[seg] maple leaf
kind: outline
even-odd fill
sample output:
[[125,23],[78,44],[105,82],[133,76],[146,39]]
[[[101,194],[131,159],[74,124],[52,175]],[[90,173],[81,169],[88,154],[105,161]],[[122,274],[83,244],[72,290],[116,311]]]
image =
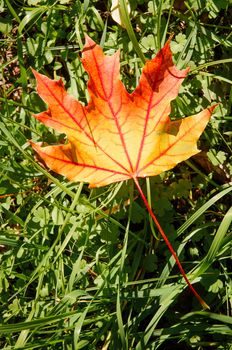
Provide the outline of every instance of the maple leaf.
[[171,122],[169,115],[171,110],[170,102],[177,97],[179,88],[189,69],[178,70],[173,63],[169,40],[153,59],[146,62],[138,85],[132,94],[128,93],[119,78],[119,51],[111,56],[106,56],[99,45],[86,35],[86,42],[83,50],[82,63],[89,76],[88,89],[90,99],[88,105],[84,106],[77,100],[65,91],[62,81],[54,81],[45,76],[33,71],[37,81],[37,88],[39,96],[48,104],[48,110],[35,116],[39,121],[52,128],[67,135],[67,144],[43,147],[39,144],[31,142],[33,148],[45,162],[49,168],[73,181],[88,182],[90,187],[102,186],[115,182],[133,179],[148,210],[174,256],[184,278],[200,301],[204,305],[203,301],[188,281],[180,262],[147,202],[138,181],[139,177],[153,176],[170,169],[180,162],[199,152],[197,145],[197,141],[208,122],[214,107],[209,108],[193,116]]

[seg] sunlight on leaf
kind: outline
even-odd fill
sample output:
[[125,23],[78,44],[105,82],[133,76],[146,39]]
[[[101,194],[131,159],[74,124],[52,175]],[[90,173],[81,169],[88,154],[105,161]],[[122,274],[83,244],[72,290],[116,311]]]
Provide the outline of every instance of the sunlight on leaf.
[[60,132],[67,135],[67,144],[43,147],[40,143],[30,143],[34,149],[46,163],[49,168],[73,181],[88,182],[90,187],[104,186],[110,183],[133,179],[148,211],[174,257],[183,276],[192,291],[203,306],[207,306],[189,282],[178,258],[149,205],[138,182],[138,178],[157,175],[172,168],[177,164],[198,153],[197,141],[209,121],[214,106],[192,116],[171,122],[169,115],[171,111],[170,103],[178,94],[181,84],[190,69],[178,70],[173,63],[169,40],[152,60],[147,61],[143,69],[139,83],[133,93],[129,94],[119,78],[119,51],[112,56],[106,56],[99,45],[86,35],[86,42],[83,50],[82,63],[89,76],[88,89],[90,100],[88,105],[84,106],[65,91],[62,81],[54,81],[34,71],[37,82],[37,88],[39,96],[48,104],[48,110],[35,116],[38,120]]
[[170,121],[169,114],[171,110],[170,103],[177,95],[180,86],[189,69],[179,70],[173,65],[169,41],[154,59],[146,62],[138,85],[132,94],[128,93],[119,78],[119,51],[112,56],[105,56],[99,47],[86,35],[86,42],[83,52],[82,64],[89,75],[88,89],[90,97],[90,103],[85,107],[78,101],[66,93],[62,81],[54,81],[34,71],[37,81],[38,94],[49,106],[49,110],[34,116],[46,125],[62,133],[66,133],[68,140],[66,144],[44,147],[39,143],[31,143],[33,147],[45,162],[50,169],[65,176],[70,180],[88,182],[91,187],[97,187],[134,178],[157,175],[172,168],[180,162],[199,152],[197,148],[197,141],[208,122],[214,107],[205,110],[193,116],[174,121]]
[[[112,0],[111,13],[111,15],[114,21],[124,28],[125,28],[125,24],[124,24],[122,19],[120,5],[120,1],[118,0]],[[126,1],[126,5],[128,10],[128,14],[131,11],[129,1]]]

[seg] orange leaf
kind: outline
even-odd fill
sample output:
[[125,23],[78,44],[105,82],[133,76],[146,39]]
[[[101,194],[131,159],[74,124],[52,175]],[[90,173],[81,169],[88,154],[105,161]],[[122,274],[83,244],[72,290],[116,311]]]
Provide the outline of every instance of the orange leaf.
[[47,104],[50,109],[35,116],[38,120],[62,133],[66,133],[68,141],[65,145],[42,147],[38,144],[31,143],[33,147],[52,170],[65,176],[70,180],[88,182],[91,187],[103,186],[115,182],[140,177],[153,176],[172,168],[178,163],[199,152],[197,148],[197,141],[204,129],[210,117],[213,107],[205,110],[196,115],[176,121],[169,121],[170,103],[177,95],[180,86],[189,69],[180,71],[173,64],[169,41],[155,58],[147,62],[143,69],[139,84],[132,94],[128,93],[119,78],[119,51],[112,56],[105,56],[99,47],[86,35],[86,42],[83,52],[82,64],[89,75],[88,89],[90,97],[90,101],[86,107],[65,92],[62,81],[54,81],[34,71],[38,86],[38,93]]
[[199,152],[197,148],[197,141],[207,124],[215,106],[207,109],[195,115],[176,121],[171,121],[169,115],[171,110],[170,103],[177,96],[181,83],[188,73],[188,69],[180,71],[173,64],[169,41],[153,60],[147,61],[143,69],[139,84],[132,94],[128,93],[119,78],[119,51],[112,56],[105,56],[101,48],[86,35],[86,42],[83,52],[82,63],[89,76],[88,88],[90,99],[88,105],[84,106],[65,91],[62,81],[54,81],[34,71],[37,82],[38,93],[47,104],[50,109],[35,116],[39,120],[48,126],[67,135],[67,144],[43,147],[38,143],[31,143],[34,149],[52,170],[74,181],[88,182],[90,187],[103,186],[114,182],[133,179],[146,206],[159,231],[163,237],[188,285],[203,307],[208,307],[198,294],[189,281],[176,254],[151,209],[143,193],[138,181],[138,177],[153,176],[170,169],[180,162]]

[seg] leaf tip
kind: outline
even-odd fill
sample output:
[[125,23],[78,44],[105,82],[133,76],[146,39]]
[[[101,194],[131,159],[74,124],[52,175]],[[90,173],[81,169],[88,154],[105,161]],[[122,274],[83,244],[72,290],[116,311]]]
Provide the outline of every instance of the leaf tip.
[[34,151],[38,152],[38,151],[41,147],[43,143],[44,142],[40,142],[36,143],[31,140],[28,140],[28,142],[33,149]]
[[85,44],[83,48],[82,52],[89,50],[94,49],[94,47],[98,46],[97,45],[86,33],[85,35]]
[[40,73],[38,73],[35,69],[31,67],[31,70],[33,74],[37,81],[38,76],[39,78]]
[[210,116],[214,111],[220,104],[221,103],[217,103],[215,104],[214,105],[207,108],[207,109],[210,113]]

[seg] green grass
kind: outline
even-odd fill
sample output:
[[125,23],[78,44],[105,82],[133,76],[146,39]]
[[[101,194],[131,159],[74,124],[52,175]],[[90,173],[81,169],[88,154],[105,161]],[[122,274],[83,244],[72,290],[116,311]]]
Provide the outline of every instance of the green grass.
[[[0,260],[0,349],[13,349],[176,349],[232,349],[232,329],[231,230],[230,187],[231,133],[230,129],[232,98],[232,43],[231,26],[232,2],[227,0],[185,1],[157,0],[151,1],[131,0],[131,13],[127,13],[125,0],[120,0],[125,29],[112,20],[110,13],[111,2],[70,0],[56,1],[25,0],[0,1],[0,45],[1,57],[0,174]],[[69,92],[85,104],[88,98],[86,87],[87,77],[79,61],[85,32],[102,45],[107,55],[121,49],[121,77],[128,90],[132,92],[138,81],[145,59],[151,58],[171,35],[174,59],[179,68],[190,66],[191,70],[177,98],[172,104],[172,117],[177,118],[193,114],[215,103],[220,103],[199,143],[203,153],[161,175],[140,182],[154,211],[170,240],[195,288],[212,309],[204,312],[186,286],[167,247],[160,238],[143,204],[131,182],[115,184],[97,189],[89,189],[86,184],[69,183],[66,179],[48,171],[35,157],[28,140],[56,143],[64,137],[38,122],[32,115],[47,108],[36,94],[35,82],[30,66],[55,79],[62,77]]]

